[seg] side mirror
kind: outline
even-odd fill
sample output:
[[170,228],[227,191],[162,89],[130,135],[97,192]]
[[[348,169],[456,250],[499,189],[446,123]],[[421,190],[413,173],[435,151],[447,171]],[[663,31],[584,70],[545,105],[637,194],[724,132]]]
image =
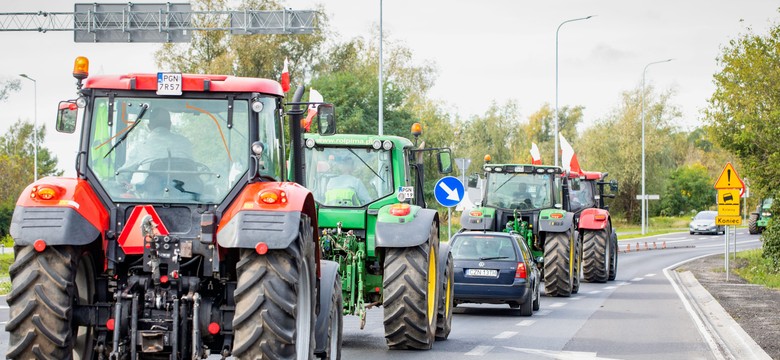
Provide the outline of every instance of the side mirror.
[[438,165],[438,169],[440,173],[444,174],[448,174],[452,172],[453,168],[453,164],[450,151],[442,151],[437,154]]
[[56,122],[56,130],[59,132],[72,134],[75,130],[77,121],[78,107],[74,101],[62,101],[59,103]]
[[320,104],[318,107],[317,116],[318,130],[319,134],[324,135],[332,135],[336,133],[336,124],[335,107],[331,104]]
[[610,181],[609,185],[612,192],[617,192],[618,190],[618,184],[617,180],[614,179]]

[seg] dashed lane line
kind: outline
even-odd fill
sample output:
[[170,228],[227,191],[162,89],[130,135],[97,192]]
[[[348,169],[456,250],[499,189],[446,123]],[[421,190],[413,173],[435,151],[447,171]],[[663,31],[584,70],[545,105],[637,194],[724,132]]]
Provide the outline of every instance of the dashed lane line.
[[594,290],[587,293],[590,294],[594,294],[594,295],[602,292],[599,290]]
[[540,310],[534,315],[537,316],[544,316],[548,315],[553,311],[546,309],[542,309],[544,310]]
[[644,278],[642,277],[639,277],[631,279],[631,282],[636,282],[644,280]]
[[465,355],[472,356],[482,356],[486,354],[491,351],[494,347],[495,346],[491,346],[479,345],[481,346],[477,346],[468,352],[465,353]]
[[645,277],[652,277],[657,275],[654,273],[648,273],[650,274],[646,274]]
[[536,321],[534,320],[524,320],[516,324],[516,326],[523,326],[525,327],[533,325]]
[[614,286],[607,286],[602,289],[606,290],[610,290],[615,289],[618,287]]
[[548,306],[552,308],[557,308],[562,307],[566,305],[566,303],[562,302],[557,302],[550,305]]
[[518,334],[518,332],[510,331],[505,331],[493,337],[496,339],[507,339],[512,337]]
[[619,286],[630,285],[631,283],[632,282],[628,282],[624,281],[615,285]]

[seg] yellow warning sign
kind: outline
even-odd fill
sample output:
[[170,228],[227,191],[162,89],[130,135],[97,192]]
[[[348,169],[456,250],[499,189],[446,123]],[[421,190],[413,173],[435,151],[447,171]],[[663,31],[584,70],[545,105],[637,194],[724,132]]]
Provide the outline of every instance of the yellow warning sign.
[[716,219],[716,225],[741,225],[742,221],[741,217],[735,216],[717,216]]
[[740,213],[740,207],[737,203],[736,205],[718,205],[718,216],[735,216],[739,217]]
[[725,166],[722,172],[718,178],[714,186],[715,189],[742,189],[744,185],[741,179],[736,171],[729,161]]
[[739,206],[740,202],[740,189],[718,189],[718,195],[717,199],[718,205],[735,205]]

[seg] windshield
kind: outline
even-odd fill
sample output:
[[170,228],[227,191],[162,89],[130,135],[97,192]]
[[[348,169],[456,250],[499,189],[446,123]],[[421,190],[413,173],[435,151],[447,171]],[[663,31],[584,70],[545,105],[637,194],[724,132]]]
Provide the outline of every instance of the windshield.
[[516,261],[516,255],[513,243],[515,240],[507,236],[475,235],[460,235],[455,238],[452,245],[452,252],[454,260],[507,260]]
[[695,216],[695,220],[711,220],[716,218],[717,214],[717,212],[711,211],[707,211],[705,212],[700,212]]
[[763,200],[762,207],[767,209],[771,208],[771,207],[773,203],[773,198],[768,198]]
[[486,186],[486,194],[485,205],[500,208],[526,210],[553,208],[551,192],[554,174],[546,174],[508,173],[489,173]]
[[[128,98],[116,97],[111,105],[108,98],[96,98],[92,114],[89,144],[88,165],[114,202],[139,202],[220,203],[246,172],[248,167],[249,131],[249,105],[247,100],[233,100],[232,124],[228,124],[229,101],[225,99],[190,99]],[[259,116],[260,140],[267,145],[274,145],[275,133],[275,99],[261,98],[264,106]],[[278,167],[273,159],[277,159],[275,146],[267,146],[260,170],[270,177],[278,177]]]
[[394,193],[391,157],[390,151],[370,148],[349,148],[316,147],[306,150],[306,187],[312,191],[317,202],[323,205],[341,207],[360,207]]

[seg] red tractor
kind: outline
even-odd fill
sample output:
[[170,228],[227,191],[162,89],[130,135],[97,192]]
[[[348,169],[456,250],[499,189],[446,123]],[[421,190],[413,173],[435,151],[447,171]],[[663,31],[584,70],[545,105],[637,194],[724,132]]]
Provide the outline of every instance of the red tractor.
[[[75,178],[43,178],[27,187],[17,201],[10,232],[15,241],[15,260],[9,271],[13,287],[7,298],[11,317],[5,328],[10,334],[8,359],[196,359],[218,354],[239,359],[281,359],[340,358],[342,310],[338,264],[320,260],[315,202],[309,190],[287,179],[283,116],[288,111],[293,149],[302,149],[300,123],[306,104],[299,102],[304,90],[299,87],[291,104],[285,105],[280,83],[265,79],[171,73],[88,76],[88,59],[79,56],[74,66],[79,98],[59,103],[57,131],[74,133],[79,110],[83,114]],[[332,107],[320,106],[320,129],[333,129]],[[302,151],[293,150],[292,164],[302,166]]]

